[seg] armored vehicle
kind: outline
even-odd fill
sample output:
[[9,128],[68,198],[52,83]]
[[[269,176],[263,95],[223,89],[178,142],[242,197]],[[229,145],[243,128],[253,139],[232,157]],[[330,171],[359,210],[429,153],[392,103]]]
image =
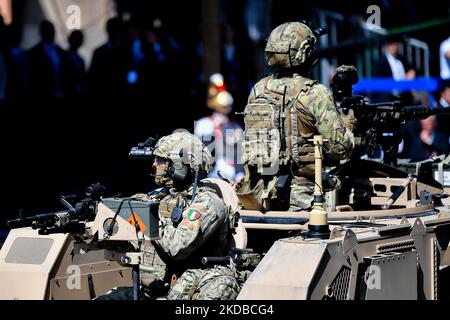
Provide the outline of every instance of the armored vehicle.
[[[250,249],[263,257],[243,286],[237,299],[335,299],[339,300],[406,299],[446,299],[450,297],[450,211],[445,188],[448,159],[435,159],[401,169],[397,166],[396,151],[400,126],[407,120],[425,117],[439,111],[417,106],[405,107],[395,102],[370,104],[362,97],[343,97],[336,99],[339,108],[353,108],[357,116],[358,126],[355,130],[357,147],[348,161],[322,168],[323,139],[319,136],[314,137],[315,155],[315,174],[314,206],[311,212],[265,211],[255,202],[239,201],[234,189],[224,181],[211,179],[211,184],[217,186],[219,193],[234,211],[239,211],[241,217],[234,237],[236,249]],[[73,206],[62,197],[61,202],[67,207],[65,211],[10,221],[11,231],[0,252],[0,299],[92,299],[116,287],[133,287],[133,297],[139,300],[140,268],[148,253],[144,248],[158,237],[158,203],[127,198],[102,198],[100,185],[92,185],[87,192],[88,197]],[[151,153],[150,147],[144,143],[131,151],[138,157],[147,158]],[[363,158],[363,153],[369,154],[384,153],[384,163]],[[232,261],[215,257],[207,260],[219,263]]]
[[[443,188],[426,165],[419,166],[419,172],[412,174],[382,163],[368,160],[359,160],[346,163],[329,171],[329,175],[339,179],[341,186],[324,192],[325,201],[311,212],[281,212],[240,209],[241,220],[235,246],[242,248],[248,247],[264,256],[243,287],[237,299],[449,299],[450,231],[450,215]],[[9,222],[12,229],[0,252],[0,299],[92,299],[107,292],[113,287],[139,287],[138,267],[143,255],[138,244],[158,238],[158,216],[153,203],[138,201],[127,198],[102,198],[92,195],[66,211],[32,217]],[[221,181],[215,181],[224,188],[223,196],[238,209],[239,205],[234,191]],[[326,213],[326,229],[313,228],[312,215]]]
[[415,176],[377,162],[362,160],[357,164],[353,163],[343,167],[338,174],[349,185],[340,189],[338,205],[327,209],[327,217],[330,233],[319,238],[307,236],[311,229],[308,225],[313,212],[262,212],[254,210],[240,210],[249,238],[249,246],[254,245],[251,238],[269,234],[269,229],[278,235],[284,231],[286,236],[274,243],[242,288],[238,299],[333,299],[341,300],[404,299],[449,299],[450,252],[449,248],[450,232],[450,218],[448,206],[442,203],[444,195],[442,186],[435,181],[426,179],[421,174]]

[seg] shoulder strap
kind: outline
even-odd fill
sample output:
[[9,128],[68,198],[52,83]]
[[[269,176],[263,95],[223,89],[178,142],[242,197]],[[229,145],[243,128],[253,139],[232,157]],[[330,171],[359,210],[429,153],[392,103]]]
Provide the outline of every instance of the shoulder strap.
[[234,189],[231,185],[224,181],[219,179],[213,178],[208,178],[201,181],[202,186],[207,187],[214,190],[217,194],[224,202],[227,209],[227,216],[229,224],[229,228],[232,233],[234,233],[239,219],[239,214],[238,212],[240,208],[239,200]]
[[295,88],[296,88],[295,93],[289,102],[289,106],[288,111],[289,113],[290,137],[289,141],[291,154],[293,159],[297,160],[299,156],[299,145],[298,126],[297,117],[298,117],[296,104],[298,97],[302,94],[306,94],[310,89],[317,81],[309,79],[299,76],[294,79],[297,81]]

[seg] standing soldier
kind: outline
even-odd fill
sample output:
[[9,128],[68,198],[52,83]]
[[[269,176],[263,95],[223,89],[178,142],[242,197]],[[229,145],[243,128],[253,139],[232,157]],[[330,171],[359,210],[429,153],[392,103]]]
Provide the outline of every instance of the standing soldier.
[[312,207],[314,183],[314,148],[310,140],[315,135],[322,135],[326,141],[323,147],[325,160],[340,160],[348,157],[354,145],[353,134],[349,128],[355,119],[352,112],[347,115],[341,114],[336,110],[331,91],[316,81],[310,79],[312,68],[316,61],[315,51],[317,39],[322,29],[313,30],[301,22],[289,22],[281,25],[274,29],[269,36],[265,50],[265,58],[268,65],[273,71],[271,75],[260,80],[251,91],[244,114],[245,129],[243,149],[243,162],[246,173],[244,180],[239,189],[241,201],[246,208],[265,210],[307,210]]

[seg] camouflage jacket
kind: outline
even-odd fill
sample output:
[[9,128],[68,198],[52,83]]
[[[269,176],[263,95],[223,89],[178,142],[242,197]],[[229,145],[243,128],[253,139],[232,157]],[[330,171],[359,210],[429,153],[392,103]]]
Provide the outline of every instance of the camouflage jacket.
[[[269,95],[278,96],[283,95],[286,86],[286,91],[287,99],[295,99],[295,103],[297,111],[298,146],[299,152],[306,151],[305,156],[311,163],[313,158],[313,149],[307,139],[312,139],[314,135],[320,134],[326,139],[328,139],[324,146],[328,152],[324,153],[325,159],[335,160],[339,160],[347,158],[354,147],[354,136],[350,129],[346,127],[341,115],[336,109],[331,91],[329,89],[315,81],[305,78],[299,75],[294,75],[293,77],[275,78],[271,76],[261,79],[253,88],[248,99],[249,103],[258,96]],[[299,172],[298,175],[303,176],[311,176],[311,168],[303,168],[304,172]]]
[[298,137],[297,141],[298,159],[302,164],[295,174],[301,177],[305,177],[311,179],[314,177],[314,148],[311,141],[307,141],[317,135],[321,135],[328,141],[324,143],[324,148],[328,151],[323,153],[325,161],[330,160],[341,160],[347,158],[353,149],[354,145],[354,137],[352,131],[336,108],[331,91],[329,89],[317,82],[296,74],[292,77],[278,78],[271,76],[261,79],[253,88],[248,99],[249,104],[253,99],[264,96],[282,97],[286,89],[286,95],[285,99],[296,106],[297,120],[297,133]]

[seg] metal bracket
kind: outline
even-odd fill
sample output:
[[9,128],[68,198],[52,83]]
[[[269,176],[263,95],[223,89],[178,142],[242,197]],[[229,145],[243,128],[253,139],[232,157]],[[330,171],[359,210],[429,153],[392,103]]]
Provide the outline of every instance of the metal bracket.
[[330,234],[330,238],[328,239],[332,240],[337,238],[342,237],[342,234],[344,230],[341,228],[337,227],[333,229],[332,230]]
[[410,234],[411,236],[424,235],[426,232],[426,228],[420,218],[417,218],[414,223]]
[[420,193],[420,205],[428,205],[432,203],[432,196],[430,192],[423,190]]
[[408,219],[404,216],[404,218],[403,216],[400,222],[400,224],[405,224],[409,223]]
[[130,265],[139,265],[143,259],[142,258],[142,253],[136,252],[130,252],[121,257],[121,261],[123,264]]
[[356,235],[352,230],[348,229],[345,233],[344,238],[342,241],[343,254],[346,255],[352,249],[357,246],[358,243]]

